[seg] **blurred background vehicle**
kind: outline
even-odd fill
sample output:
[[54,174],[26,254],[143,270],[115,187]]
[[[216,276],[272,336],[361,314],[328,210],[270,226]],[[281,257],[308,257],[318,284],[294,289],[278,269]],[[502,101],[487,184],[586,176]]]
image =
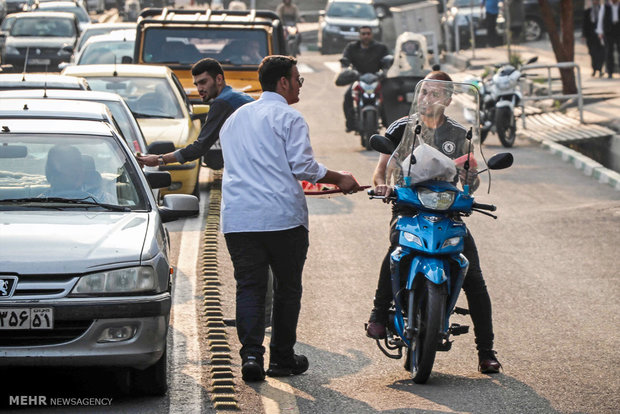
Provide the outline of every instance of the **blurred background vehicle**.
[[98,23],[90,24],[84,28],[79,37],[76,48],[74,53],[78,53],[84,45],[87,40],[92,36],[106,34],[116,30],[131,29],[135,30],[136,24],[132,22],[117,22],[109,23]]
[[[140,125],[148,144],[156,141],[171,140],[176,148],[182,148],[195,141],[200,131],[200,121],[193,113],[194,107],[189,101],[178,79],[167,66],[149,65],[105,65],[78,65],[65,68],[61,74],[86,78],[93,90],[117,93],[123,97]],[[159,168],[170,172],[172,177],[172,186],[162,190],[162,194],[174,193],[200,195],[200,189],[198,179],[200,164],[198,160],[183,164],[173,163]]]
[[13,66],[13,70],[19,72],[25,71],[40,72],[58,71],[58,64],[69,61],[79,34],[79,24],[76,17],[72,13],[50,12],[23,12],[15,15],[15,19],[12,24],[5,41],[2,53],[2,61],[3,65],[9,64]]
[[96,23],[96,21],[92,21],[86,9],[80,3],[72,1],[51,1],[47,2],[36,2],[29,7],[31,11],[63,12],[71,13],[75,15],[79,23],[80,34],[86,26],[91,23]]
[[382,32],[379,19],[377,16],[371,0],[328,0],[325,10],[320,10],[318,37],[318,45],[321,54],[341,53],[348,42],[359,39],[359,28],[362,26],[369,26],[373,32],[373,38],[378,41],[381,41]]
[[45,74],[5,73],[0,73],[0,90],[31,89],[61,89],[84,90],[91,90],[85,78],[79,77],[67,76],[56,74]]
[[113,31],[109,33],[90,37],[79,52],[72,59],[72,63],[77,65],[96,64],[131,63],[134,51],[135,39],[136,34],[135,29],[127,29],[123,30]]

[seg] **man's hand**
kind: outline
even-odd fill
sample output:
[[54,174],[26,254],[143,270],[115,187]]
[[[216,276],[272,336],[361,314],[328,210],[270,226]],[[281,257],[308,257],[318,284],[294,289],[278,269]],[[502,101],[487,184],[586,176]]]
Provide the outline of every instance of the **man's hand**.
[[362,188],[352,174],[348,173],[340,173],[340,178],[336,184],[341,190],[345,194],[352,194],[361,190]]
[[159,155],[153,154],[148,154],[146,155],[137,155],[136,158],[140,166],[157,166],[158,164],[158,159]]
[[384,196],[383,202],[388,204],[390,200],[388,198],[392,192],[392,187],[389,186],[384,184],[378,184],[374,189],[375,196]]

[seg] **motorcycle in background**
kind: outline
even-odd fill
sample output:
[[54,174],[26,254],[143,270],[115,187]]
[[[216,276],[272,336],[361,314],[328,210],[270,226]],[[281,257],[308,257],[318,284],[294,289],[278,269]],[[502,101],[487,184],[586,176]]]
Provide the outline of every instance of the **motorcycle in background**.
[[338,76],[336,80],[336,86],[342,86],[353,83],[351,90],[356,118],[355,123],[355,132],[361,136],[361,145],[370,151],[370,137],[378,132],[381,124],[381,120],[385,118],[383,114],[382,95],[381,83],[385,76],[385,72],[391,65],[393,61],[393,55],[386,55],[381,60],[381,71],[374,73],[359,74],[357,70],[350,68],[351,62],[346,58],[341,58],[340,63],[344,69]]
[[[484,79],[477,77],[468,80],[479,88],[481,97],[480,104],[481,138],[483,143],[489,132],[496,132],[503,147],[513,147],[516,137],[516,118],[514,110],[523,97],[520,87],[520,80],[523,76],[520,69],[510,64],[495,65],[496,71],[491,78]],[[538,58],[534,57],[527,61],[525,65],[536,62]]]
[[295,22],[291,21],[284,21],[284,32],[287,49],[290,56],[296,57],[300,53],[301,35],[298,27]]
[[[432,80],[421,80],[416,86],[406,129],[401,141],[395,149],[392,141],[379,135],[372,136],[371,143],[373,149],[391,156],[387,166],[387,178],[394,191],[387,199],[403,208],[395,227],[398,232],[398,246],[391,255],[390,267],[394,305],[390,312],[384,344],[377,340],[378,347],[389,358],[400,359],[406,351],[405,369],[410,370],[414,383],[426,383],[431,373],[437,352],[451,350],[451,337],[469,332],[467,326],[451,322],[452,313],[467,314],[468,310],[455,307],[470,263],[463,253],[467,228],[462,218],[477,212],[497,218],[487,211],[494,211],[496,206],[475,202],[473,195],[474,190],[490,182],[490,170],[506,168],[513,164],[511,153],[495,154],[486,164],[481,152],[478,113],[479,101],[478,90],[470,84]],[[426,115],[440,106],[452,123],[460,123],[465,109],[473,109],[473,116],[463,122],[463,141],[453,141],[452,136],[436,137],[433,129],[422,128]],[[445,153],[464,154],[454,160]],[[447,106],[438,99],[453,98]],[[386,198],[377,196],[370,190],[370,198]]]

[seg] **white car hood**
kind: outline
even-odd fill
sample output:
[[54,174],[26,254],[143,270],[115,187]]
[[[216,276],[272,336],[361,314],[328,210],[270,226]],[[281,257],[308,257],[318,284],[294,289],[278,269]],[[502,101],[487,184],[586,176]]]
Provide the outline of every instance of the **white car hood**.
[[336,17],[325,17],[325,23],[327,24],[341,26],[354,26],[367,25],[373,28],[379,27],[379,20],[377,19],[372,20],[355,18],[353,17],[344,17],[340,18]]
[[6,40],[6,45],[18,48],[30,46],[32,55],[33,57],[34,55],[33,51],[37,48],[50,48],[55,47],[60,48],[66,45],[74,46],[75,38],[71,37],[8,37]]
[[80,273],[96,270],[102,266],[118,263],[139,264],[143,248],[149,218],[147,213],[86,212],[70,209],[63,211],[7,211],[0,213],[0,273],[37,274]]
[[188,125],[186,119],[168,119],[146,118],[137,118],[140,127],[148,144],[160,140],[172,141],[177,148],[186,146],[192,142],[186,142],[188,138]]

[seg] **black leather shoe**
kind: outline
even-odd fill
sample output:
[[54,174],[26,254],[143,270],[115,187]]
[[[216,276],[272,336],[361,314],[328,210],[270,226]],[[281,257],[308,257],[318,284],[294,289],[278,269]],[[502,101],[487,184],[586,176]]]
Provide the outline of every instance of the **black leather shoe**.
[[502,366],[499,362],[495,356],[496,352],[492,350],[480,350],[479,353],[479,372],[486,374],[490,374],[499,373]]
[[379,322],[370,322],[367,324],[366,331],[366,335],[371,338],[374,339],[382,339],[386,338],[386,329],[385,324],[383,324]]
[[265,375],[262,358],[251,355],[243,358],[242,369],[241,367],[242,375],[242,379],[247,382],[251,382],[262,381],[265,379]]
[[267,375],[271,377],[281,377],[293,375],[298,375],[303,373],[308,370],[309,364],[308,359],[303,355],[294,355],[293,360],[288,362],[270,361],[269,368],[267,371]]

